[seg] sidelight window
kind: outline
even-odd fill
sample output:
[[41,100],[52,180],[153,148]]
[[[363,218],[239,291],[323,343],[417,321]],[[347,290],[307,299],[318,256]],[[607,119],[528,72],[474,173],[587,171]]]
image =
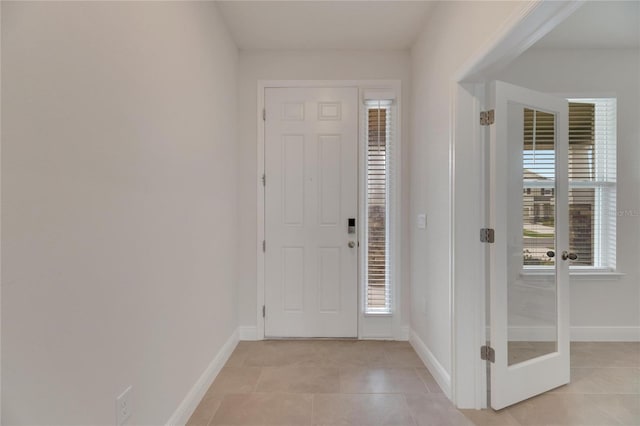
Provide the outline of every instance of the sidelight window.
[[394,132],[394,108],[391,100],[368,100],[365,104],[366,116],[365,120],[366,150],[366,250],[365,260],[366,288],[365,312],[370,314],[377,313],[390,313],[392,304],[391,277],[392,259],[391,230],[391,175]]

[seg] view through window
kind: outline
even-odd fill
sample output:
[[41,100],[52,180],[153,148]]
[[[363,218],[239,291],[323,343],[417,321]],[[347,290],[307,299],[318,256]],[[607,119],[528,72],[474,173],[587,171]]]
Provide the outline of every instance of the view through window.
[[392,134],[392,107],[390,101],[369,101],[366,105],[366,146],[367,192],[366,207],[367,215],[366,230],[367,234],[366,271],[366,301],[365,312],[370,313],[389,313],[391,309],[390,266],[390,244],[389,233],[390,229],[389,198],[390,181],[389,166],[390,145]]
[[[569,103],[569,250],[578,255],[578,259],[570,262],[572,266],[615,270],[616,213],[616,99],[571,99]],[[547,254],[554,249],[555,231],[555,137],[553,131],[555,118],[552,114],[525,109],[525,137],[523,155],[523,266],[529,267],[554,265],[554,259]]]

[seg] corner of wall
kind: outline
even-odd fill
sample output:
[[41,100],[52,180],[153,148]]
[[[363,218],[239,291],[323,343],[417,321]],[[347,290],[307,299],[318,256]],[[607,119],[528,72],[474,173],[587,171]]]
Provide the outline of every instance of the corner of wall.
[[239,341],[255,341],[260,340],[258,337],[258,328],[255,326],[238,326],[238,331]]
[[411,329],[409,341],[412,346],[438,384],[447,398],[452,399],[451,386],[451,376],[437,359],[418,335],[418,334]]
[[237,345],[239,340],[239,330],[235,330],[225,343],[193,386],[188,392],[183,400],[168,420],[165,426],[183,426],[186,424],[211,385],[227,361]]

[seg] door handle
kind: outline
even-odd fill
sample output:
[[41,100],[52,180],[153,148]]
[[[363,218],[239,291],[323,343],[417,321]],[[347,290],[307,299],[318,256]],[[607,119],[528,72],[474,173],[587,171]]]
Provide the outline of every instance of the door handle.
[[348,247],[350,248],[354,248],[356,244],[355,241],[349,241],[348,243]]
[[565,250],[565,251],[562,252],[562,259],[566,261],[567,260],[577,260],[578,258],[577,254],[570,252],[569,252]]

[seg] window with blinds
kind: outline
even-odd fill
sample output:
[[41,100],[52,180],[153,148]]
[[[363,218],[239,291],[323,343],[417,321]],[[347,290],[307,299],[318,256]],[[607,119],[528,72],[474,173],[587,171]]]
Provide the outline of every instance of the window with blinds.
[[365,133],[366,137],[366,253],[365,257],[366,291],[365,313],[391,313],[391,294],[390,279],[391,275],[390,224],[390,176],[393,109],[390,101],[377,101],[366,101]]
[[524,266],[545,265],[553,265],[555,259],[546,255],[549,250],[554,250],[555,232],[555,180],[556,172],[555,143],[556,139],[555,128],[555,115],[546,112],[525,108],[524,113],[523,180],[524,187],[522,200],[523,216],[523,262]]
[[[616,265],[616,99],[569,99],[569,148],[568,152],[569,196],[569,249],[578,255],[578,259],[571,262],[571,266],[614,270]],[[545,255],[554,238],[555,201],[554,197],[555,153],[553,129],[554,116],[540,111],[525,110],[525,139],[523,155],[524,170],[523,209],[524,266],[552,265],[555,260]]]

